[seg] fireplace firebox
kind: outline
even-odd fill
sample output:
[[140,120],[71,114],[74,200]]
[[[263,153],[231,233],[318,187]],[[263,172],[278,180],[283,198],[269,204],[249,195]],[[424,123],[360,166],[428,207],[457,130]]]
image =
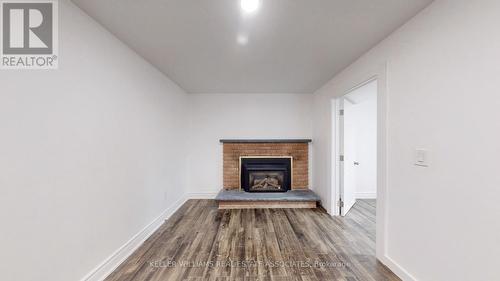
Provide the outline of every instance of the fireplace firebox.
[[248,192],[285,192],[291,189],[291,177],[292,157],[240,157],[240,172],[241,188]]

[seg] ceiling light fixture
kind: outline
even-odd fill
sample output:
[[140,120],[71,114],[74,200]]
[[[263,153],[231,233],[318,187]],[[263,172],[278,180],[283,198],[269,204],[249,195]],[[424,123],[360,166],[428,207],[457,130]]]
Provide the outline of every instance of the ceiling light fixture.
[[246,35],[240,34],[237,37],[237,43],[241,45],[246,45],[248,42],[248,37]]
[[260,6],[260,0],[240,0],[241,9],[246,13],[253,13],[258,10],[258,9]]

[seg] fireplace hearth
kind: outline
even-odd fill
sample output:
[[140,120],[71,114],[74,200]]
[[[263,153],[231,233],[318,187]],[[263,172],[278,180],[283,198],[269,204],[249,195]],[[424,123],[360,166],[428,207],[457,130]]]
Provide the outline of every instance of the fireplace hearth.
[[291,177],[292,157],[240,157],[240,170],[241,188],[248,192],[285,192],[291,189]]

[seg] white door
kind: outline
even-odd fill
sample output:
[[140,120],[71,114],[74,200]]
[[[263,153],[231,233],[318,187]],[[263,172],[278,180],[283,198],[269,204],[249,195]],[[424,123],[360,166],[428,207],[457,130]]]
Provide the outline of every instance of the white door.
[[343,172],[341,188],[341,199],[343,203],[343,207],[341,209],[341,215],[345,216],[356,202],[356,169],[357,163],[356,157],[357,145],[356,136],[357,124],[356,126],[357,110],[356,105],[350,102],[346,99],[344,99],[343,104],[343,124],[343,148]]

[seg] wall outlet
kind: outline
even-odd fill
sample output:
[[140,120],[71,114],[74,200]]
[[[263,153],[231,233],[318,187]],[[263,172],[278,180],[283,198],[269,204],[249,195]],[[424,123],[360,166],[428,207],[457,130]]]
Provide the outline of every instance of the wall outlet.
[[415,164],[416,166],[427,167],[429,166],[428,151],[425,149],[416,149],[415,152]]

